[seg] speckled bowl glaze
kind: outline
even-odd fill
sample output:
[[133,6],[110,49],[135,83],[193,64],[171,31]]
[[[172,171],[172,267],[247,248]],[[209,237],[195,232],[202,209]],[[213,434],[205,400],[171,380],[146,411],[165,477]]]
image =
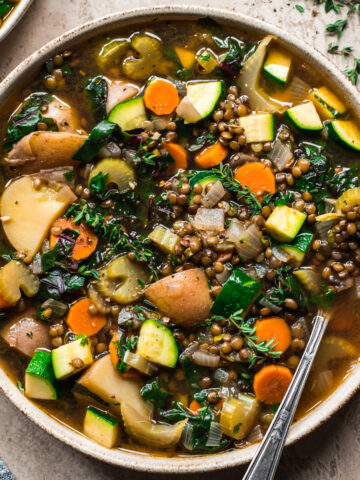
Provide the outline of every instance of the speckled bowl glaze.
[[[347,99],[348,103],[353,106],[356,114],[360,117],[360,93],[330,61],[316,50],[299,39],[274,26],[232,11],[197,7],[174,6],[166,7],[145,8],[122,12],[93,21],[64,34],[53,40],[22,62],[0,85],[0,107],[14,90],[28,81],[48,57],[92,36],[124,27],[150,24],[156,20],[195,20],[202,16],[209,15],[223,25],[233,27],[241,31],[262,36],[270,33],[277,36],[280,42],[297,55],[322,72]],[[120,450],[108,450],[50,417],[25,398],[0,368],[0,387],[14,404],[39,426],[60,440],[86,454],[108,463],[146,472],[173,473],[201,472],[237,466],[250,461],[257,447],[251,446],[244,449],[209,455],[170,458]],[[353,369],[335,392],[291,427],[286,444],[291,444],[316,428],[333,414],[353,395],[360,385],[360,364]]]
[[10,15],[8,19],[4,22],[0,28],[0,41],[4,39],[21,19],[27,11],[31,4],[32,4],[33,0],[21,0],[19,4],[17,5],[15,9]]

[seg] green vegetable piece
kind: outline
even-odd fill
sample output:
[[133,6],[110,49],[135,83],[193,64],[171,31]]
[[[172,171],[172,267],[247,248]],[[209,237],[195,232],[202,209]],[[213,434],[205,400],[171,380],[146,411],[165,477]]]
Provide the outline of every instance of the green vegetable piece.
[[290,108],[286,111],[286,115],[292,122],[295,126],[302,130],[307,131],[318,131],[322,130],[323,126],[322,122],[313,103],[314,102],[306,102],[306,103]]
[[143,122],[147,120],[147,116],[143,100],[143,97],[137,97],[122,102],[115,106],[110,113],[109,117],[109,121],[117,124],[123,132],[125,132],[140,128],[142,128]]
[[220,315],[224,317],[228,317],[239,310],[243,310],[242,316],[245,316],[260,293],[261,289],[261,284],[246,274],[241,269],[235,269],[224,285],[219,294],[216,298],[211,309],[212,314]]
[[117,128],[116,124],[107,120],[103,120],[95,126],[88,137],[78,150],[74,154],[72,158],[75,160],[81,161],[86,163],[91,162],[102,147],[107,144]]
[[277,206],[268,218],[265,224],[267,232],[276,240],[282,242],[288,242],[293,240],[301,228],[307,216],[306,214],[290,207],[284,205],[282,206]]
[[251,430],[260,411],[260,403],[252,396],[244,394],[240,394],[238,398],[229,397],[224,403],[221,411],[220,424],[225,434],[237,440],[243,439]]
[[56,400],[59,396],[59,388],[55,376],[52,363],[52,357],[51,353],[43,351],[36,351],[25,372],[25,394],[28,398],[43,400]]
[[291,56],[285,51],[278,47],[274,47],[269,49],[269,51],[263,67],[264,71],[273,79],[284,85],[287,81],[289,76],[291,64]]
[[149,361],[171,368],[175,367],[178,359],[178,349],[176,341],[170,329],[156,320],[152,319],[147,319],[142,325],[140,332],[136,353]]
[[136,182],[135,172],[133,168],[123,160],[119,159],[105,158],[98,162],[89,174],[89,185],[92,190],[97,191],[97,190],[93,188],[93,184],[97,175],[102,174],[106,179],[104,180],[105,186],[112,184],[116,184],[120,193],[123,193],[130,189],[132,184],[135,188]]
[[100,68],[104,70],[112,64],[119,63],[121,58],[126,52],[129,47],[129,40],[122,38],[115,38],[103,44],[98,54],[97,58],[97,62]]
[[175,254],[175,249],[179,242],[180,241],[180,237],[172,232],[166,228],[162,226],[156,226],[154,230],[150,233],[148,237],[162,250],[167,253]]
[[88,407],[85,417],[83,430],[84,434],[106,448],[112,448],[116,443],[119,430],[119,426],[118,422],[115,418],[111,417],[95,407]]
[[[92,364],[94,360],[91,352],[90,343],[87,337],[83,337],[52,350],[52,360],[55,376],[58,379],[65,379],[85,368]],[[76,359],[81,361],[81,363],[73,361]]]
[[273,141],[274,139],[274,118],[272,114],[268,113],[256,113],[248,116],[240,117],[239,122],[240,126],[244,129],[244,134],[248,143],[253,143]]
[[333,120],[327,124],[330,136],[338,143],[344,147],[356,151],[360,151],[360,128],[356,122],[352,120]]
[[302,263],[314,236],[311,232],[305,232],[297,235],[294,240],[291,244],[280,244],[281,248],[291,255],[291,259],[290,261],[293,266],[299,267]]
[[92,107],[96,121],[100,122],[106,118],[106,104],[108,93],[108,89],[106,79],[100,75],[89,79],[86,85],[85,90],[87,97],[91,100]]

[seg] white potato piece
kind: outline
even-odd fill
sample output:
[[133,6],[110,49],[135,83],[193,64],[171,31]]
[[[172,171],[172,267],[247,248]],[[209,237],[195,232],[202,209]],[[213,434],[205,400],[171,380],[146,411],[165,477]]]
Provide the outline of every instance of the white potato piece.
[[79,116],[77,110],[74,109],[68,104],[59,98],[54,96],[52,101],[48,104],[48,108],[44,115],[45,117],[53,119],[58,127],[58,131],[61,132],[80,133],[81,129]]
[[146,298],[152,302],[157,308],[174,322],[188,328],[193,328],[195,324],[203,322],[210,315],[210,309],[212,305],[207,278],[204,272],[198,267],[193,269],[185,270],[161,279],[147,287],[144,293]]
[[40,248],[42,243],[55,219],[62,215],[68,206],[75,201],[77,197],[75,195],[68,186],[64,185],[56,189],[51,186],[43,185],[40,189],[36,190],[33,185],[32,177],[21,177],[12,182],[5,190],[1,198],[0,204],[0,208],[2,223],[5,233],[9,242],[17,251],[25,254],[25,261],[30,261]]
[[119,103],[129,99],[136,95],[139,91],[139,87],[134,84],[124,80],[114,80],[106,79],[108,90],[107,94],[106,111],[108,115],[114,107]]
[[24,355],[28,357],[32,357],[36,349],[42,348],[47,349],[51,349],[51,341],[49,333],[49,326],[46,322],[40,321],[35,319],[36,311],[35,309],[31,309],[19,314],[18,314],[5,324],[0,331],[0,335],[9,345],[11,347],[16,349]]
[[4,159],[10,166],[18,167],[19,173],[33,173],[38,172],[43,169],[49,169],[67,165],[76,165],[79,163],[72,159],[73,154],[77,151],[87,138],[87,136],[68,132],[55,132],[39,131],[27,135],[14,145],[12,149]]

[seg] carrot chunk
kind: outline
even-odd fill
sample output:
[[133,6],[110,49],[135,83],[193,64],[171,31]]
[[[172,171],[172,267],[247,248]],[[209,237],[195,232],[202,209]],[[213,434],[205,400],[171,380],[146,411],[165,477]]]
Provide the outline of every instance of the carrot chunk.
[[176,88],[171,82],[162,79],[158,79],[153,81],[145,88],[144,95],[144,101],[146,108],[152,111],[157,115],[164,115],[172,113],[175,109],[179,103],[179,96]]
[[222,145],[218,140],[216,143],[210,146],[203,148],[195,157],[195,161],[197,165],[205,169],[211,168],[216,166],[220,164],[226,157],[228,153],[228,149]]
[[189,406],[189,409],[194,415],[198,415],[198,412],[201,407],[201,406],[196,400],[192,400],[192,401]]
[[243,186],[248,186],[251,192],[253,192],[257,197],[261,197],[265,191],[271,194],[274,194],[276,190],[275,183],[275,177],[271,169],[260,162],[247,162],[236,170],[235,175],[235,179],[239,181]]
[[288,368],[283,366],[270,365],[262,368],[254,377],[253,386],[256,398],[260,401],[266,404],[280,404],[292,380],[292,373]]
[[82,333],[88,336],[91,336],[96,334],[105,326],[106,322],[106,316],[102,314],[98,313],[94,315],[89,312],[89,307],[92,303],[90,299],[85,298],[78,301],[71,306],[69,310],[66,322],[70,329],[76,334],[80,334]]
[[187,169],[188,164],[187,157],[187,153],[185,149],[180,145],[175,143],[169,143],[163,142],[162,146],[163,146],[165,150],[169,153],[174,160],[173,170],[176,172],[181,169],[185,170],[186,169]]
[[[75,261],[79,261],[87,258],[95,251],[98,241],[98,237],[84,224],[76,225],[71,219],[63,218],[59,218],[53,224],[52,228],[59,227],[62,231],[66,229],[76,229],[80,234],[76,239],[73,249],[72,258]],[[53,249],[59,238],[61,233],[57,234],[50,233],[49,245]]]
[[258,337],[258,341],[263,341],[267,342],[273,340],[272,345],[275,347],[274,350],[284,353],[291,344],[291,333],[290,329],[285,320],[279,317],[270,317],[262,320],[258,320],[255,324],[256,330],[256,336]]

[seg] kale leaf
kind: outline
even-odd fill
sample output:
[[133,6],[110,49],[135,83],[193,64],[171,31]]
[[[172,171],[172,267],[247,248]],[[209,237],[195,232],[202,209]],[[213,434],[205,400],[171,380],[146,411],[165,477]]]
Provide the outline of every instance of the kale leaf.
[[142,388],[140,392],[142,397],[145,401],[149,401],[154,404],[154,405],[158,410],[163,409],[167,401],[170,396],[170,393],[162,389],[159,384],[159,378],[155,377],[147,382]]
[[105,78],[100,75],[89,79],[85,87],[85,91],[87,96],[90,100],[96,121],[99,122],[106,118],[106,103],[108,95],[108,89],[107,84]]

